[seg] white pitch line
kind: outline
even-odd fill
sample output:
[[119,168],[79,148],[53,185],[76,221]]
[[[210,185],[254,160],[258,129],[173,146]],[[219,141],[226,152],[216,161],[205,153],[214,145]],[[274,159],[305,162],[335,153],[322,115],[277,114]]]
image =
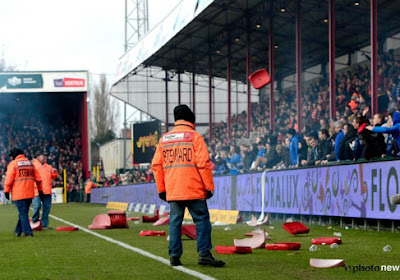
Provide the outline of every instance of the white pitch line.
[[54,219],[71,226],[76,227],[85,232],[93,235],[100,238],[112,243],[116,244],[122,247],[130,250],[152,259],[153,259],[169,266],[174,269],[198,278],[206,280],[217,280],[214,278],[209,276],[193,270],[186,268],[182,266],[176,266],[174,267],[170,266],[169,260],[163,258],[152,254],[139,248],[134,247],[122,242],[103,235],[67,221],[50,214],[49,216]]

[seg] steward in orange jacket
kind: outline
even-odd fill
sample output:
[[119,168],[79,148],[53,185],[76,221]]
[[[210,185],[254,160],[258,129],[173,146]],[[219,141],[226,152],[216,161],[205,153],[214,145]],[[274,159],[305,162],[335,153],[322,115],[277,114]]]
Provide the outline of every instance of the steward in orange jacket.
[[38,171],[41,177],[43,184],[43,191],[44,195],[43,198],[39,198],[37,189],[35,187],[35,197],[33,200],[33,211],[32,222],[36,223],[39,219],[41,207],[43,203],[42,219],[41,220],[43,229],[52,229],[48,225],[49,221],[48,217],[51,209],[52,199],[52,179],[56,179],[58,175],[58,171],[47,163],[47,155],[45,151],[37,151],[36,154],[36,159],[33,160],[33,164]]
[[11,192],[12,199],[13,201],[25,199],[30,199],[34,198],[35,182],[39,191],[43,191],[43,187],[42,180],[38,171],[28,159],[23,155],[21,149],[17,153],[21,152],[8,165],[6,174],[4,192],[6,194]]
[[14,233],[16,236],[20,236],[23,231],[25,236],[33,236],[33,233],[29,223],[29,218],[28,214],[30,205],[34,194],[35,182],[36,182],[40,197],[43,198],[43,192],[42,181],[39,173],[33,165],[24,155],[21,149],[14,148],[10,152],[9,156],[13,159],[8,165],[7,168],[4,191],[6,199],[9,199],[9,193],[11,192],[13,201],[17,208],[19,213],[18,217],[19,217]]
[[[50,194],[51,196],[52,190],[52,180],[56,179],[58,176],[58,171],[50,165],[45,162],[43,164],[38,161],[38,159],[34,159],[32,163],[36,168],[38,170],[42,180],[43,184],[43,192],[46,196],[46,194]],[[40,195],[39,194],[36,186],[35,189],[35,196],[36,196]]]
[[181,266],[180,258],[183,252],[181,237],[181,230],[185,209],[188,209],[196,225],[197,237],[197,250],[199,254],[198,263],[202,265],[210,265],[216,267],[224,266],[225,262],[215,259],[212,255],[210,251],[212,247],[211,240],[211,226],[209,213],[206,199],[213,197],[214,185],[208,151],[205,143],[201,135],[194,130],[195,118],[193,113],[187,105],[178,105],[174,110],[175,126],[173,130],[165,134],[160,138],[152,163],[152,167],[160,198],[169,202],[170,206],[170,233],[169,248],[170,264],[173,266]]
[[93,188],[97,186],[95,185],[97,184],[93,183],[89,178],[85,186],[86,202],[90,202],[91,190]]
[[205,143],[201,135],[194,130],[194,124],[183,120],[178,120],[175,124],[175,128],[161,137],[152,162],[152,167],[159,194],[166,192],[166,201],[203,199],[207,197],[207,192],[212,193],[214,189],[214,185],[208,151]]

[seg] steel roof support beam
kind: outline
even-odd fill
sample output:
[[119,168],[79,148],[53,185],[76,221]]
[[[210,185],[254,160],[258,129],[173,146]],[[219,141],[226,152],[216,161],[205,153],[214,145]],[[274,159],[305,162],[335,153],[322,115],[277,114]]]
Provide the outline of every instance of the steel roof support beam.
[[212,94],[213,90],[212,85],[212,66],[211,47],[209,43],[208,65],[208,75],[209,93],[209,137],[210,141],[212,139],[213,125],[212,120],[213,122],[212,114],[213,116],[213,109],[212,111],[213,105],[213,101]]
[[[248,77],[250,76],[251,72],[251,52],[250,45],[251,39],[250,32],[250,28],[248,28],[246,34],[246,74],[247,94],[247,137],[251,136],[250,135],[251,127],[251,114],[252,116],[251,107],[251,88],[250,83]],[[249,23],[249,19],[248,17],[248,21]],[[248,23],[248,27],[250,27],[249,25]]]
[[370,26],[371,54],[371,110],[373,115],[378,113],[378,97],[377,99],[378,91],[378,27],[377,0],[370,0]]
[[169,116],[168,107],[169,103],[168,94],[168,81],[169,79],[168,74],[168,70],[165,70],[165,100],[166,122],[166,132],[170,131],[169,130]]
[[336,23],[335,8],[335,0],[329,0],[329,79],[330,101],[330,118],[335,120],[336,116],[336,90],[335,61],[336,53],[335,48],[336,42],[335,27]]
[[301,0],[295,1],[295,24],[296,46],[296,73],[297,81],[296,86],[297,108],[297,118],[298,132],[300,132],[302,128],[302,55],[301,32]]
[[182,71],[178,70],[178,105],[181,105],[181,72]]
[[232,134],[231,129],[232,131],[231,116],[231,70],[231,40],[229,35],[228,38],[228,44],[227,49],[228,47],[227,58],[227,85],[228,103],[227,101],[228,109],[227,123],[228,127],[228,139],[231,140],[232,138]]
[[275,70],[274,65],[274,37],[273,18],[274,14],[273,13],[273,2],[275,1],[270,1],[270,6],[269,11],[270,9],[269,28],[270,26],[269,35],[269,74],[271,78],[270,89],[270,94],[269,115],[270,129],[271,131],[275,131],[275,122],[274,117],[275,113],[274,94],[274,78],[275,80],[274,73]]
[[192,62],[193,66],[192,77],[192,109],[194,114],[196,115],[196,89],[195,72],[195,65],[196,67],[195,57],[193,53],[192,56]]

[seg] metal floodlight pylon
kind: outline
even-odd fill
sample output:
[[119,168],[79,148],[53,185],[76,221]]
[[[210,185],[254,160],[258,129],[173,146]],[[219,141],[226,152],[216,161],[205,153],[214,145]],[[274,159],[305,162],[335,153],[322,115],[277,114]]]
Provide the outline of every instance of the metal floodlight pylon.
[[149,30],[148,9],[148,0],[125,0],[125,52],[129,51]]

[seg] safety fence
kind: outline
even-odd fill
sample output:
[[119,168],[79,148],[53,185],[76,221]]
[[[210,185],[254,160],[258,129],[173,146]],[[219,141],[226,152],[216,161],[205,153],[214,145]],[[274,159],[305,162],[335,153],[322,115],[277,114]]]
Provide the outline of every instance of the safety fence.
[[[262,173],[256,173],[233,176],[219,176],[214,178],[215,187],[214,196],[208,201],[209,209],[234,210],[249,212],[265,212],[289,215],[300,215],[361,218],[376,219],[399,220],[400,216],[397,210],[397,205],[391,203],[390,196],[399,193],[399,175],[400,169],[399,160],[390,160],[355,164],[324,166],[307,168],[266,171]],[[155,183],[92,189],[91,203],[97,203],[106,204],[108,201],[165,205],[166,203],[159,199]]]

